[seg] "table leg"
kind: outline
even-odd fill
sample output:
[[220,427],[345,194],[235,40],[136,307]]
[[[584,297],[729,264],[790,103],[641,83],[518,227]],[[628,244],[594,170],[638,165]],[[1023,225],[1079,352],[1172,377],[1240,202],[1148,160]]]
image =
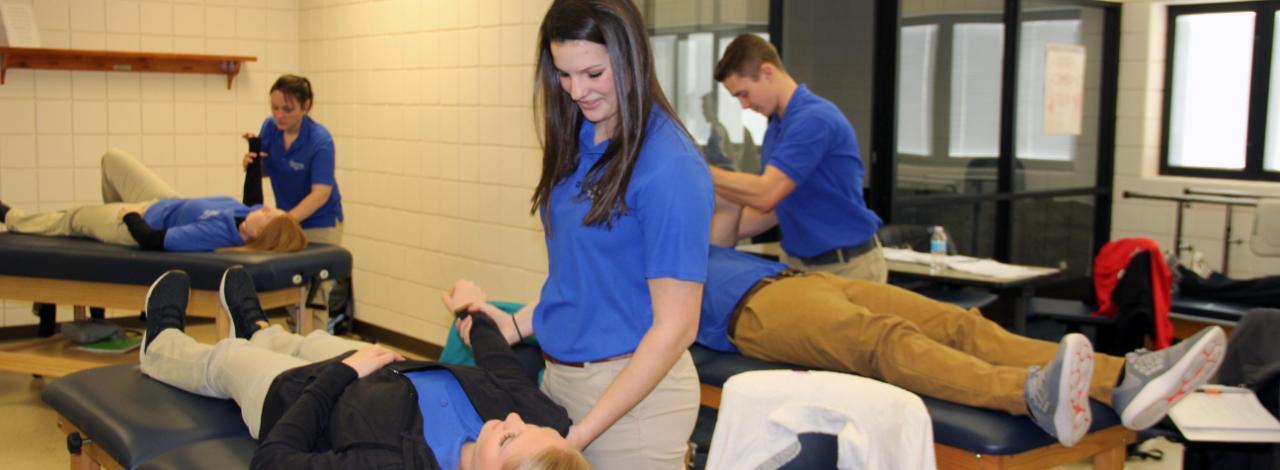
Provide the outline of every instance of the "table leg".
[[1017,288],[1017,296],[1014,303],[1014,332],[1020,335],[1026,335],[1027,326],[1026,324],[1034,289],[1028,286],[1025,286]]

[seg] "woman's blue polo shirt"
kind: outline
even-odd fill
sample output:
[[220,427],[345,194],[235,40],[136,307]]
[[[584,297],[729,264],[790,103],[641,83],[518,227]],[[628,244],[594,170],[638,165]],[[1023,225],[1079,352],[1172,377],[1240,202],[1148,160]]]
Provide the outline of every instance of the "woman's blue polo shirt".
[[579,132],[579,166],[574,174],[553,186],[550,199],[546,240],[549,261],[548,275],[532,320],[543,351],[560,361],[581,362],[603,359],[633,352],[654,321],[648,279],[669,278],[702,283],[706,280],[710,223],[714,202],[713,189],[708,168],[693,144],[670,117],[655,107],[648,120],[645,140],[624,197],[629,211],[613,220],[612,227],[582,225],[592,201],[579,194],[585,176],[607,148],[608,140],[594,146],[595,124],[585,120]]
[[333,188],[328,201],[300,224],[304,228],[322,228],[333,227],[344,218],[341,203],[341,196],[335,177],[335,145],[327,128],[304,115],[298,137],[286,152],[282,134],[271,117],[265,118],[259,133],[262,143],[262,148],[269,156],[263,160],[263,175],[269,176],[278,207],[286,211],[292,210],[311,192],[313,184],[326,184]]

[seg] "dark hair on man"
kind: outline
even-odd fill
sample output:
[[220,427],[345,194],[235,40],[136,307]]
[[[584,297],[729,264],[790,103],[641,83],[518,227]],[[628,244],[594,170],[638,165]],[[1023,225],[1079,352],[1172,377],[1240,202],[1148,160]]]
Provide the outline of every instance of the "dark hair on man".
[[309,110],[312,104],[313,94],[311,83],[307,78],[300,76],[290,74],[286,74],[279,77],[272,86],[269,92],[281,91],[287,97],[291,97],[296,100],[301,107],[305,110]]
[[718,82],[722,82],[730,75],[738,75],[742,77],[754,79],[758,78],[759,67],[765,63],[771,64],[776,68],[785,72],[779,54],[772,44],[758,35],[745,33],[736,37],[729,45],[714,69],[714,79]]
[[604,46],[608,51],[617,99],[616,129],[612,129],[610,142],[600,159],[589,170],[581,187],[581,194],[593,202],[582,224],[611,227],[613,220],[628,211],[624,197],[644,140],[651,112],[663,112],[672,117],[672,124],[688,135],[662,91],[656,76],[655,65],[646,28],[640,13],[630,0],[555,0],[548,11],[539,29],[537,64],[535,68],[535,122],[539,121],[543,148],[542,172],[532,200],[531,213],[541,210],[545,230],[551,232],[548,210],[553,186],[576,172],[578,164],[578,131],[584,117],[570,96],[561,87],[550,44],[578,40],[590,41]]

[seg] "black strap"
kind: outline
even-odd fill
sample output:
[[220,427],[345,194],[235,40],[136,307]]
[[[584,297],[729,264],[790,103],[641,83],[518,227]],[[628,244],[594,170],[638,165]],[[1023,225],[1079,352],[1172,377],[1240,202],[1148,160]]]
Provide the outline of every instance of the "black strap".
[[123,219],[131,235],[142,249],[152,251],[163,251],[165,234],[168,233],[166,229],[155,230],[145,222],[141,214],[135,212],[131,212],[125,215]]
[[262,168],[261,157],[253,159],[251,163],[246,167],[242,201],[244,205],[251,206],[264,203],[264,195],[262,185]]

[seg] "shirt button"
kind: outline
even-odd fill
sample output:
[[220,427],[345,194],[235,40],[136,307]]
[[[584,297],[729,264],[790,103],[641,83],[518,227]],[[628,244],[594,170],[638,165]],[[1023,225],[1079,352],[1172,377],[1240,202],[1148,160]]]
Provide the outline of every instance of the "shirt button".
[[440,406],[443,407],[447,407],[449,406],[449,402],[447,400],[443,399],[441,399],[439,403]]

